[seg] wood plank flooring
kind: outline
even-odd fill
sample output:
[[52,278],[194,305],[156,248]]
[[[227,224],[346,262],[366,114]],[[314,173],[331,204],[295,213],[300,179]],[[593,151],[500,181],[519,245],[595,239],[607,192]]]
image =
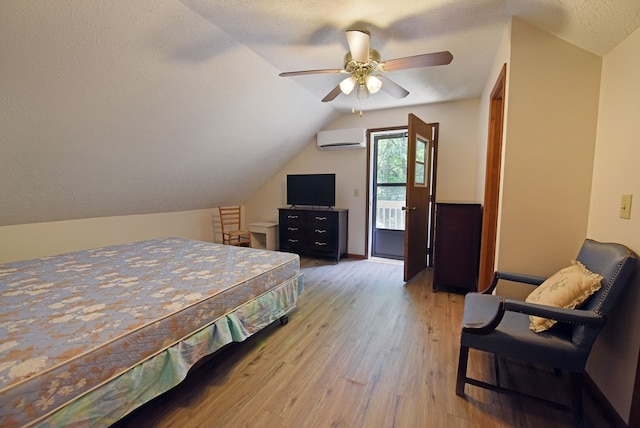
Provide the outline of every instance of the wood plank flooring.
[[[424,427],[570,427],[570,414],[532,402],[502,395],[467,385],[466,398],[456,397],[454,390],[463,302],[463,295],[431,291],[431,273],[428,269],[408,284],[402,282],[402,264],[345,259],[338,264],[323,260],[303,259],[305,290],[287,325],[274,324],[242,343],[229,345],[195,368],[183,383],[139,409],[118,423],[117,427]],[[502,380],[504,385],[553,395],[549,398],[568,397],[567,379],[512,362],[503,365]],[[488,355],[471,350],[468,375],[493,382],[493,359]],[[589,403],[584,403],[588,414],[588,426],[607,426]]]

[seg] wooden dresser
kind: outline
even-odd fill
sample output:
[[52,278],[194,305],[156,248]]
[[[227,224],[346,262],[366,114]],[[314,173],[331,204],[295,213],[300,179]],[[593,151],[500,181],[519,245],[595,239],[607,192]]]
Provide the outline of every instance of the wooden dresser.
[[482,221],[482,208],[480,204],[474,203],[436,203],[434,249],[433,289],[454,287],[462,291],[477,291],[477,284]]
[[319,257],[330,257],[338,261],[347,253],[348,219],[348,209],[318,209],[301,207],[299,208],[279,208],[279,247],[281,251],[291,252],[303,255]]

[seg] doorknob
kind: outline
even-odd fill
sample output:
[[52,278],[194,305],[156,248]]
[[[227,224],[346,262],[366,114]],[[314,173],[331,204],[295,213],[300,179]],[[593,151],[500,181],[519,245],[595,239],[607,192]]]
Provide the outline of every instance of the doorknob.
[[409,207],[403,206],[401,209],[404,211],[408,210],[411,211],[415,210],[418,208],[414,206],[415,207]]

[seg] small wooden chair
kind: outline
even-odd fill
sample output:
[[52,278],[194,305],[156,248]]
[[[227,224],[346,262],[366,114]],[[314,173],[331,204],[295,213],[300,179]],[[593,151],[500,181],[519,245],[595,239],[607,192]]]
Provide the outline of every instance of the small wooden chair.
[[251,247],[251,237],[249,231],[241,229],[241,206],[229,206],[227,207],[219,207],[219,212],[223,242],[223,244],[230,245]]

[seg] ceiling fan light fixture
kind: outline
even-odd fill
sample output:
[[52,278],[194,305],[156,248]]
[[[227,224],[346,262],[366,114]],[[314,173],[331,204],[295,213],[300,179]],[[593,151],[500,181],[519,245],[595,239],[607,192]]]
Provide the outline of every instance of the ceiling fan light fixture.
[[365,84],[359,84],[357,89],[356,96],[357,94],[357,99],[361,100],[365,99],[369,97],[369,92]]
[[345,95],[349,95],[353,90],[357,82],[355,78],[356,77],[351,76],[341,81],[339,85],[340,87],[341,92],[345,94]]
[[381,89],[382,83],[381,79],[379,77],[371,75],[366,76],[366,85],[367,89],[370,94],[374,94],[376,93]]
[[453,56],[449,51],[436,52],[393,59],[382,62],[378,51],[370,47],[370,34],[367,30],[352,29],[346,31],[347,44],[350,46],[344,57],[344,69],[323,69],[283,72],[278,75],[283,77],[313,74],[349,74],[350,76],[344,79],[337,85],[323,98],[321,102],[328,102],[333,100],[341,93],[348,95],[352,93],[357,84],[356,95],[357,99],[363,100],[376,93],[381,89],[383,81],[385,85],[385,91],[395,98],[400,99],[406,97],[409,93],[406,89],[388,79],[381,73],[385,72],[415,68],[445,65],[451,63]]

